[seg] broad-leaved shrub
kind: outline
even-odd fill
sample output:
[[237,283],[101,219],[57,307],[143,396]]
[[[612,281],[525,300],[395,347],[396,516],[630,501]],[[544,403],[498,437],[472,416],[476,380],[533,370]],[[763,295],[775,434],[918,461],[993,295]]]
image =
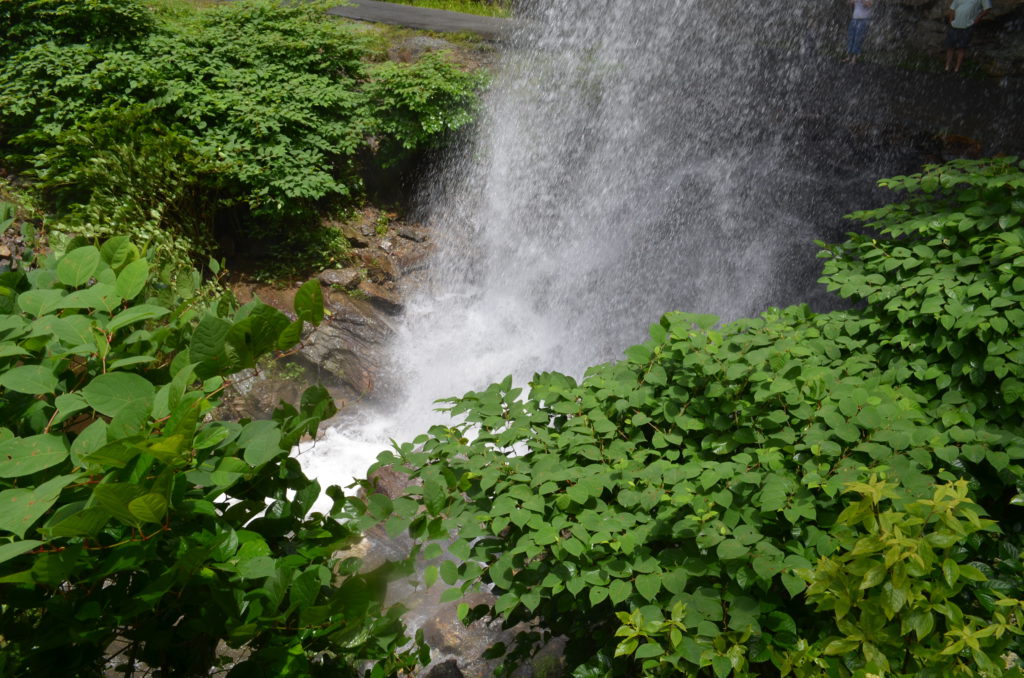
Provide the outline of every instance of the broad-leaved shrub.
[[[379,458],[415,478],[403,498],[375,498],[364,524],[382,521],[391,533],[409,532],[427,557],[437,557],[442,543],[454,558],[427,569],[423,578],[452,586],[446,600],[482,584],[498,596],[493,610],[511,624],[538,619],[546,634],[567,636],[567,661],[576,676],[646,675],[729,676],[1020,676],[1005,657],[1021,654],[1024,577],[1024,424],[1020,384],[1024,374],[1024,176],[1018,159],[1006,158],[929,167],[921,174],[882,182],[911,193],[908,202],[854,215],[881,230],[826,249],[825,282],[865,308],[817,315],[800,306],[717,327],[717,317],[674,312],[651,327],[651,341],[627,350],[625,361],[592,367],[581,382],[557,373],[537,374],[526,394],[510,380],[450,401],[449,408],[463,423],[437,428]],[[509,668],[543,637],[524,633],[520,647],[508,648]],[[461,609],[468,620],[487,611]]]

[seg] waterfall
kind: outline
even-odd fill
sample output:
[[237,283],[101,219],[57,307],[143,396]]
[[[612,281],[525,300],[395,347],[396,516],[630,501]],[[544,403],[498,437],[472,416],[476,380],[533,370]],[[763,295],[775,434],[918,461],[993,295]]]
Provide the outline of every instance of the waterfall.
[[[834,38],[815,0],[794,0],[777,12],[730,0],[539,0],[525,7],[488,92],[476,134],[430,182],[422,204],[438,244],[429,283],[412,297],[393,348],[390,380],[397,396],[385,412],[364,412],[367,422],[348,422],[305,456],[308,469],[328,479],[360,474],[390,438],[408,440],[446,418],[432,411],[434,400],[482,388],[510,373],[523,386],[534,371],[557,370],[580,376],[587,365],[618,358],[624,348],[645,338],[647,327],[666,311],[677,309],[716,314],[726,319],[756,314],[768,306],[810,301],[820,307],[828,303],[814,282],[818,274],[813,240],[839,237],[845,228],[838,217],[870,197],[871,181],[896,163],[870,139],[854,139],[848,130],[830,131],[818,111],[823,65],[834,68],[834,60],[821,55]],[[862,105],[852,91],[849,101],[826,102],[838,120]]]

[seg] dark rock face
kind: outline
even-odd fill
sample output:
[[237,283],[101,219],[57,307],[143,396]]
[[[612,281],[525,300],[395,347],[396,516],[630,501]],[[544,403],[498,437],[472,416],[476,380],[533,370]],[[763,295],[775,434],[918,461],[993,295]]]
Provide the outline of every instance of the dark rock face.
[[325,295],[325,306],[330,315],[321,325],[305,339],[297,357],[313,371],[315,375],[343,399],[358,399],[372,392],[377,375],[383,363],[383,351],[394,330],[389,320],[368,301],[353,298],[342,292],[328,291]]

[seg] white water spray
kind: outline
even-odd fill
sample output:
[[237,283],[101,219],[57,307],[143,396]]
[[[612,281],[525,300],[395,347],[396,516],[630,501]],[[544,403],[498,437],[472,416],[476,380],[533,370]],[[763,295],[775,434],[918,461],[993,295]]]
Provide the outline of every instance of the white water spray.
[[527,11],[523,27],[507,47],[489,92],[476,138],[452,165],[433,178],[424,206],[438,245],[429,283],[411,299],[393,350],[390,380],[401,395],[386,412],[364,412],[303,452],[304,466],[325,485],[361,475],[390,439],[406,441],[446,418],[432,410],[434,400],[480,389],[510,373],[521,386],[538,370],[557,370],[580,376],[587,365],[617,358],[625,347],[645,339],[647,326],[672,309],[714,313],[729,319],[758,312],[768,305],[804,301],[815,277],[813,239],[824,236],[822,222],[837,217],[835,164],[850,161],[813,139],[815,157],[806,157],[812,124],[798,116],[800,97],[813,96],[816,62],[798,56],[798,27],[814,2],[795,0],[785,13],[769,13],[727,0],[653,0],[633,4],[618,0],[548,0]]

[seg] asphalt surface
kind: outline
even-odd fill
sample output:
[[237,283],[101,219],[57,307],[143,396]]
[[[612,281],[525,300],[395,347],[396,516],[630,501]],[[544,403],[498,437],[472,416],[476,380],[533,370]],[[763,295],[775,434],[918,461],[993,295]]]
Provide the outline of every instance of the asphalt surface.
[[509,19],[483,16],[372,0],[347,0],[351,5],[334,7],[328,10],[329,14],[350,19],[396,25],[423,30],[442,32],[470,32],[492,40],[501,39],[509,28]]

